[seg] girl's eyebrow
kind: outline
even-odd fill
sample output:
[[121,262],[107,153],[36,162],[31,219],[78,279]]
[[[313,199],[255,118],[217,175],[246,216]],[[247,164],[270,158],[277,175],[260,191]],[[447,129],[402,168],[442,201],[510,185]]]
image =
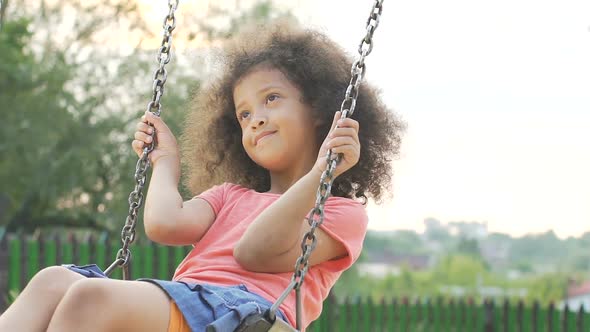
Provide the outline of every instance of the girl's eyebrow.
[[275,85],[271,84],[261,89],[257,92],[258,95],[263,94],[268,91],[270,90],[277,89],[282,89],[283,87],[279,85]]

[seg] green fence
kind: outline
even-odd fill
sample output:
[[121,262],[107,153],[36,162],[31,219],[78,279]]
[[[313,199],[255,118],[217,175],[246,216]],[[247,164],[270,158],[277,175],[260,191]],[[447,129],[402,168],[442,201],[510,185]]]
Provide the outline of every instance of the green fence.
[[[467,300],[456,300],[410,301],[406,299],[389,299],[376,303],[366,299],[349,299],[339,302],[332,296],[326,300],[321,317],[312,324],[308,330],[315,332],[345,331],[462,332],[537,332],[590,332],[590,314],[583,311],[572,312],[566,308],[559,310],[552,305],[542,309],[537,303],[532,306],[524,306],[522,302],[512,304],[506,301],[499,303],[488,300],[483,303],[477,303]],[[105,269],[112,261],[120,247],[120,241],[112,241],[105,236],[96,238],[91,236],[77,241],[72,235],[66,239],[37,237],[2,234],[0,238],[0,290],[2,297],[0,304],[0,312],[6,308],[9,290],[20,291],[35,273],[44,267],[66,263],[82,264],[95,263]],[[151,243],[137,243],[132,246],[133,261],[130,268],[131,278],[148,277],[170,279],[177,265],[190,250],[190,247],[168,247],[155,244]],[[120,271],[116,271],[113,277],[120,278]]]
[[490,300],[486,301],[482,304],[477,304],[471,301],[438,299],[434,301],[421,301],[411,302],[406,299],[399,301],[395,299],[378,303],[373,303],[369,300],[361,301],[352,301],[348,300],[343,303],[336,303],[330,298],[325,304],[322,315],[311,327],[310,331],[377,331],[422,332],[523,332],[590,332],[590,314],[583,311],[573,312],[567,309],[558,310],[552,305],[542,309],[538,304],[526,308],[522,302],[514,304],[508,302],[496,303]]

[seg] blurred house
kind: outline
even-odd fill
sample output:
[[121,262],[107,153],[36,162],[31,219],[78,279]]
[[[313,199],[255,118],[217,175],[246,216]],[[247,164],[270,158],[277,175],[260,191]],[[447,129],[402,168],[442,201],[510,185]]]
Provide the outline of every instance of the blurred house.
[[482,256],[488,264],[495,268],[504,268],[509,265],[509,261],[510,247],[508,243],[501,243],[489,241],[483,241],[479,243],[480,251]]
[[480,240],[486,238],[488,235],[488,226],[487,222],[450,222],[447,227],[450,233],[450,234],[464,238]]
[[404,267],[410,270],[423,270],[429,268],[431,265],[431,257],[428,255],[396,255],[385,252],[378,253],[371,253],[371,254],[366,261],[357,263],[356,265],[360,274],[375,277],[382,278],[391,275],[398,276]]
[[590,312],[590,280],[581,283],[570,282],[567,289],[566,297],[559,305],[560,309],[566,306],[572,311],[579,311],[582,305],[585,311]]

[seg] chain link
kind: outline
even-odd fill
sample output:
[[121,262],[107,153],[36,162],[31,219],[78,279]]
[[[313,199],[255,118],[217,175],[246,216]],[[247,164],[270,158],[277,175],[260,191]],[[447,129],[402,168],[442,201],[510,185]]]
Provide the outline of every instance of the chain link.
[[356,106],[356,102],[359,92],[359,87],[366,70],[365,63],[365,59],[371,52],[373,48],[373,35],[378,26],[381,17],[383,0],[375,0],[369,17],[366,24],[366,34],[361,41],[358,48],[358,52],[360,56],[353,64],[351,70],[351,80],[345,94],[345,97],[341,105],[341,111],[349,110],[348,116],[352,115]]
[[[305,234],[301,243],[302,253],[295,265],[295,271],[291,280],[295,282],[295,289],[300,288],[309,267],[309,258],[317,244],[317,239],[315,233],[316,229],[323,223],[324,217],[324,206],[330,194],[336,167],[340,160],[340,156],[332,153],[331,148],[327,153],[326,157],[327,161],[327,168],[322,174],[316,196],[315,206],[306,218],[311,227],[309,231]],[[345,94],[345,98],[341,105],[341,120],[353,114],[359,91],[359,87],[363,78],[366,69],[364,61],[366,56],[372,51],[373,43],[373,34],[377,27],[381,16],[383,0],[375,0],[369,19],[367,21],[367,34],[361,41],[358,50],[360,56],[353,64],[351,70],[351,80]]]
[[[118,267],[123,268],[123,280],[129,279],[129,265],[131,258],[130,244],[134,242],[136,235],[135,230],[138,218],[138,211],[142,207],[144,199],[143,189],[146,183],[147,173],[150,167],[149,154],[155,147],[155,130],[151,133],[152,139],[152,143],[145,147],[141,156],[137,162],[134,177],[136,183],[134,189],[128,197],[129,209],[127,218],[121,232],[122,246],[118,251],[114,262],[104,272],[108,276]],[[160,49],[158,50],[157,57],[158,67],[153,75],[153,82],[152,89],[153,95],[151,100],[147,106],[147,110],[158,116],[160,115],[162,106],[160,100],[164,92],[164,85],[167,79],[167,72],[164,66],[169,63],[171,59],[172,33],[176,26],[176,19],[174,15],[180,1],[168,0],[169,11],[163,22],[163,37]]]

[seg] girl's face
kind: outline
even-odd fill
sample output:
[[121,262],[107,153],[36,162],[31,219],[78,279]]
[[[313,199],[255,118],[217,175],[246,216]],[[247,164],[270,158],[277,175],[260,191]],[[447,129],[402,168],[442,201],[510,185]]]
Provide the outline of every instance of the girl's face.
[[312,167],[317,158],[318,148],[315,138],[315,126],[311,108],[303,102],[303,97],[297,87],[291,83],[283,73],[279,70],[267,67],[258,67],[241,78],[236,85],[233,94],[236,116],[242,130],[242,143],[249,157],[259,165],[272,172],[307,171]]

